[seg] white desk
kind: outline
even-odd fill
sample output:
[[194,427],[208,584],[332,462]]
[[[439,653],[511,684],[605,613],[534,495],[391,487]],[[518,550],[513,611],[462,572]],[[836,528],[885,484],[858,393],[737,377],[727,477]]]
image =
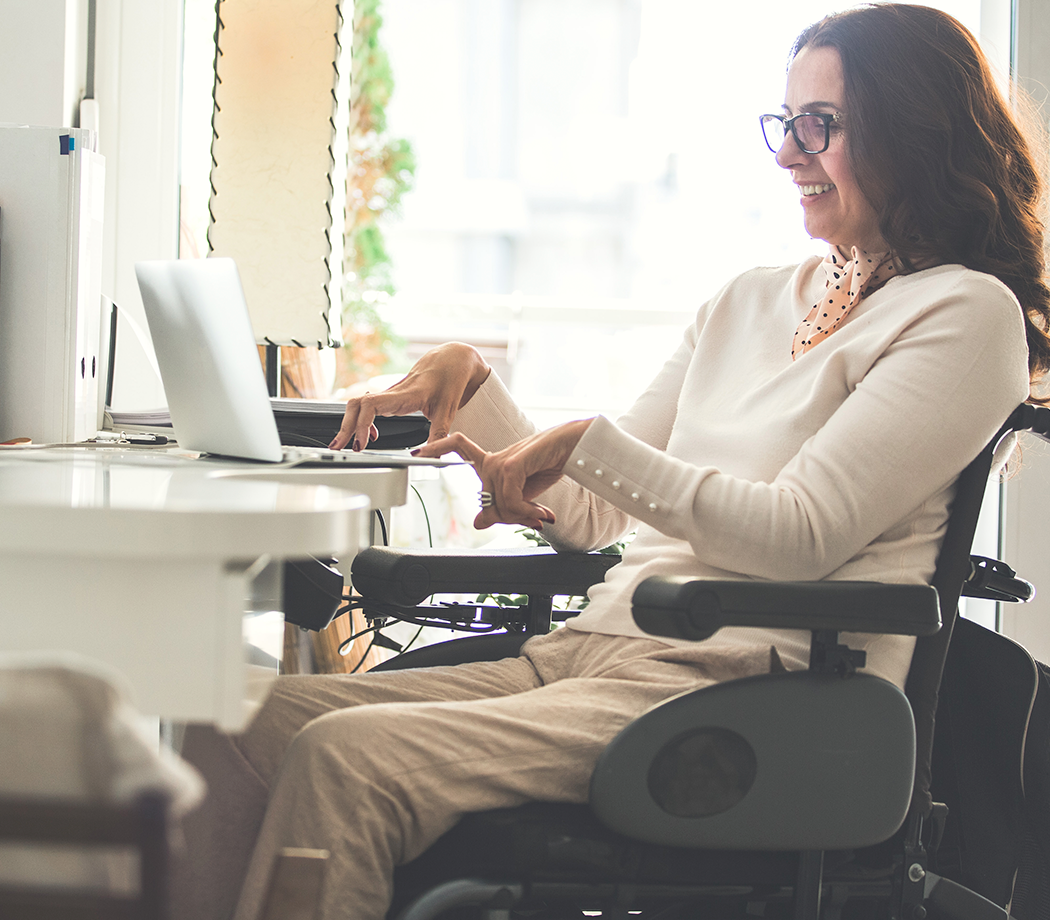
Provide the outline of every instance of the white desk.
[[[211,721],[230,729],[242,726],[248,712],[245,700],[261,696],[272,673],[257,682],[245,664],[244,619],[246,611],[279,609],[279,583],[263,574],[272,560],[327,554],[349,559],[366,540],[368,510],[378,502],[398,504],[396,482],[408,475],[402,470],[365,470],[364,476],[308,470],[276,470],[271,477],[258,465],[245,469],[187,459],[163,450],[79,449],[0,450],[0,650],[72,650],[113,665],[129,680],[139,710],[174,720]],[[324,484],[355,481],[374,485],[374,500]]]
[[[214,464],[214,476],[232,480],[280,482],[291,485],[316,485],[342,489],[365,495],[368,499],[371,511],[380,511],[387,516],[389,527],[389,509],[406,504],[409,483],[408,467],[392,468],[333,468],[269,467],[265,465],[232,466],[228,463],[205,461]],[[338,556],[336,565],[349,585],[352,553]],[[374,521],[370,520],[367,544],[376,542]]]

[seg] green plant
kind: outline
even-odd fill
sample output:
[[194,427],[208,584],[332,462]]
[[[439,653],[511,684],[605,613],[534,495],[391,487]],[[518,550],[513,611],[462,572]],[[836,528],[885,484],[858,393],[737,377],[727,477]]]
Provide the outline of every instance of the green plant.
[[[491,602],[501,607],[516,607],[525,606],[528,602],[527,595],[479,594],[476,599],[476,603],[482,603]],[[570,596],[555,605],[556,609],[581,611],[588,606],[590,599],[586,596]],[[621,555],[637,533],[632,531],[621,540],[597,550],[600,554]],[[550,546],[549,542],[536,530],[523,528],[517,531],[528,543],[540,547]]]
[[350,136],[342,323],[345,343],[337,385],[342,386],[386,371],[400,359],[403,343],[380,316],[375,306],[394,294],[390,260],[380,223],[384,215],[395,214],[403,195],[412,187],[417,163],[409,140],[389,136],[385,109],[395,87],[389,59],[380,42],[381,0],[358,0],[354,5]]

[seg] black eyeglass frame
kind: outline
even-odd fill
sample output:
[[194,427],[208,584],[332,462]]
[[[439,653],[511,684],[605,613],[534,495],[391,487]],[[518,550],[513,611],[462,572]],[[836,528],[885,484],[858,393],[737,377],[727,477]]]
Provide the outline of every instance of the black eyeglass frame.
[[[786,138],[789,131],[801,151],[807,154],[814,155],[825,152],[830,145],[830,127],[832,123],[841,120],[841,116],[837,113],[814,113],[804,112],[789,118],[781,115],[771,113],[760,116],[760,125],[762,129],[763,138],[768,148],[775,154],[779,152],[779,147],[773,148],[766,133],[767,118],[778,121],[783,125],[784,138]],[[795,128],[795,122],[799,119],[806,117],[820,120],[824,128],[824,138],[823,145],[818,149],[807,149],[800,138]]]

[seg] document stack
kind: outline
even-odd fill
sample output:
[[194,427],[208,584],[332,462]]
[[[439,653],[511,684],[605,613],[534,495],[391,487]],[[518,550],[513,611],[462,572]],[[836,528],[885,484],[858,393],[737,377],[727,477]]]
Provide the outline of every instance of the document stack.
[[25,437],[39,443],[65,443],[93,436],[100,426],[99,380],[105,380],[99,346],[104,197],[104,159],[94,151],[94,132],[84,129],[0,125],[0,441]]

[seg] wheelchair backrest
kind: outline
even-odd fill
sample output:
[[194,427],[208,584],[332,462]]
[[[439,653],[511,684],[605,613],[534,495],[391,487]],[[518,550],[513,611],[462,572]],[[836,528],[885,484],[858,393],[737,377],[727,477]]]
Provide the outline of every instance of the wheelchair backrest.
[[948,646],[952,636],[963,586],[971,571],[970,552],[994,454],[1002,439],[1014,431],[1030,431],[1045,440],[1050,440],[1050,408],[1023,404],[1016,409],[991,441],[960,475],[954,500],[932,583],[938,592],[942,619],[942,628],[937,634],[917,639],[905,691],[912,705],[916,726],[916,770],[912,809],[923,816],[930,814],[933,800],[930,791],[932,746],[938,697]]

